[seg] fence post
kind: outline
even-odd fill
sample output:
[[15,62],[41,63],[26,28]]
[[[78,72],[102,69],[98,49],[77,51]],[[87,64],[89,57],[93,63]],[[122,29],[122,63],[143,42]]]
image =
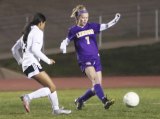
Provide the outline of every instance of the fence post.
[[158,41],[159,40],[159,36],[158,31],[159,33],[158,24],[159,26],[158,19],[158,10],[155,10],[155,40]]
[[140,18],[141,16],[140,11],[140,7],[141,6],[137,5],[137,37],[140,37]]
[[[99,47],[101,47],[102,43],[102,32],[100,32],[99,37]],[[102,16],[99,16],[99,24],[102,24]]]

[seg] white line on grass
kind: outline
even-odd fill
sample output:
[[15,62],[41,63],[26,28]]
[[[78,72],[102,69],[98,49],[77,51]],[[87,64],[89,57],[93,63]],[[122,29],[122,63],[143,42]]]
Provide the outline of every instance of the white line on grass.
[[158,103],[153,103],[151,104],[156,104],[160,105],[160,102],[156,102]]

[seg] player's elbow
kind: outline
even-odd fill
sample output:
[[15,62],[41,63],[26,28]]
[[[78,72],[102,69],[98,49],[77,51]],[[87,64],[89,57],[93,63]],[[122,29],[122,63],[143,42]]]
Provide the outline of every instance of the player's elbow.
[[31,50],[34,55],[38,57],[40,56],[38,55],[42,52],[36,47],[32,47]]
[[35,47],[32,47],[31,50],[33,54],[36,54],[37,50]]
[[11,49],[12,54],[15,54],[15,48],[14,45]]

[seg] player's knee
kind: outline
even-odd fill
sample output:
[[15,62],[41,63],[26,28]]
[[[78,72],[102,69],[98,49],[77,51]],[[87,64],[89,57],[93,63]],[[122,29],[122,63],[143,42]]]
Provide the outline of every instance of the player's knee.
[[52,86],[49,87],[49,88],[51,92],[52,94],[52,92],[56,91],[56,86],[54,85]]
[[100,84],[99,81],[95,80],[92,80],[92,85],[94,86],[96,84]]
[[92,74],[89,75],[89,76],[91,80],[95,81],[96,75]]

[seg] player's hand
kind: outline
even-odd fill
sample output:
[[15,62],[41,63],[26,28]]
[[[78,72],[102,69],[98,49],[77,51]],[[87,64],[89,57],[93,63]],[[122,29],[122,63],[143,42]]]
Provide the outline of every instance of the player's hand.
[[22,60],[21,58],[18,62],[18,65],[22,65]]
[[118,22],[121,16],[121,14],[120,13],[116,13],[115,18],[114,17],[115,22]]
[[50,65],[55,64],[55,61],[52,59],[50,59]]
[[61,42],[60,49],[62,53],[66,53],[66,46],[67,48],[65,41],[64,40]]
[[115,18],[108,23],[107,24],[108,28],[109,28],[115,25],[119,20],[121,16],[120,13],[116,13]]

